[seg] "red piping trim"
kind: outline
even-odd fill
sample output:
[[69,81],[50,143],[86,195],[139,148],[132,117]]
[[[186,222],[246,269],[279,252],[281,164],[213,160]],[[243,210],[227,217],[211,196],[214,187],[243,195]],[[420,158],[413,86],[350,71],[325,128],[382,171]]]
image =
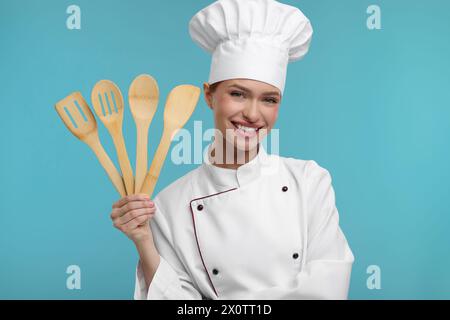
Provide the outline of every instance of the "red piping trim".
[[232,189],[213,194],[191,200],[189,208],[190,208],[192,218],[194,230],[194,234],[195,236],[198,249],[202,263],[208,277],[210,283],[217,297],[218,297],[218,295],[210,276],[205,264],[201,251],[198,239],[196,228],[195,219],[194,214],[192,208],[192,202],[217,195],[231,191],[235,190],[238,188],[234,188]]

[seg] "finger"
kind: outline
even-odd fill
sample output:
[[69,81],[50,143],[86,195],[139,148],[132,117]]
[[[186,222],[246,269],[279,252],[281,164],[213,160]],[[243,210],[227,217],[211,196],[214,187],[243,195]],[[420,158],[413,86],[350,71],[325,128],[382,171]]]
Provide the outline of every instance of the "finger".
[[150,208],[155,207],[154,203],[152,201],[146,200],[148,201],[135,201],[129,202],[123,206],[119,209],[118,210],[120,211],[119,216],[122,216],[128,213],[129,211],[138,209],[143,208]]
[[130,211],[124,215],[116,219],[116,222],[120,225],[124,225],[131,221],[132,220],[143,215],[150,214],[155,212],[155,209],[153,208],[141,208],[139,209],[135,209]]
[[127,232],[134,230],[137,227],[146,223],[148,223],[148,220],[151,218],[152,214],[147,214],[138,217],[130,221],[124,225],[122,225],[122,231],[123,229],[126,233]]
[[148,200],[144,200],[146,201],[131,201],[119,208],[113,208],[113,209],[110,216],[113,220],[124,215],[130,211],[133,210],[143,208],[148,208],[155,207],[155,205],[152,201]]
[[120,216],[120,209],[116,208],[113,208],[113,209],[110,215],[110,218],[113,220]]
[[132,195],[128,195],[120,199],[120,200],[113,204],[113,208],[119,208],[131,201],[144,200],[150,200],[149,196],[146,194],[134,194]]
[[[113,221],[113,226],[118,229],[124,232],[127,232],[129,227],[131,229],[130,230],[146,223],[148,223],[148,220],[152,218],[155,214],[155,212],[148,212],[137,216],[126,223],[124,224],[119,223],[121,222],[120,218],[117,219]],[[134,221],[136,223],[131,223]],[[145,218],[147,219],[142,219]]]
[[151,208],[155,206],[154,203],[149,200],[145,200],[147,201],[133,201],[129,202],[120,208],[114,208],[112,211],[111,215],[111,219],[116,219],[124,215],[133,210],[134,210],[142,208]]
[[113,208],[119,208],[131,201],[141,200],[150,200],[150,197],[146,194],[134,194],[132,195],[128,195],[122,198],[113,204]]

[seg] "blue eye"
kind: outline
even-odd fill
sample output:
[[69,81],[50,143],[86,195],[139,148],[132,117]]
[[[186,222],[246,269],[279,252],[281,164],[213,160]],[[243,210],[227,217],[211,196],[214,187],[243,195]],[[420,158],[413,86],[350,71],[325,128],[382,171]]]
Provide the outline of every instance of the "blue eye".
[[265,101],[273,104],[279,103],[277,102],[279,101],[273,98],[268,98],[266,99],[265,100]]
[[243,95],[242,93],[237,91],[234,91],[230,93],[231,96],[240,97],[244,96]]

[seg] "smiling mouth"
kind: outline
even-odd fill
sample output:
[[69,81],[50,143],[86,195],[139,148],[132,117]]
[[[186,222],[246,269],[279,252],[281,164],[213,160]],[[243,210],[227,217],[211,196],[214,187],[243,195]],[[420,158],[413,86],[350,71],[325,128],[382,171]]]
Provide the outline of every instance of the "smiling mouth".
[[245,126],[233,121],[230,121],[233,125],[236,130],[240,130],[246,133],[258,132],[264,126],[260,127],[249,127]]
[[249,127],[245,126],[233,121],[229,121],[233,124],[234,128],[234,132],[236,136],[247,139],[252,139],[257,137],[258,135],[259,130],[264,127]]

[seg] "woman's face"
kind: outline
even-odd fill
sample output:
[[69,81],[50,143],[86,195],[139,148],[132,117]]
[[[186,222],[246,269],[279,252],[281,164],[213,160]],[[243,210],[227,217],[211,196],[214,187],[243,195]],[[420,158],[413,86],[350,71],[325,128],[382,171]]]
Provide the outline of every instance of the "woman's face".
[[233,79],[221,81],[212,93],[208,83],[204,83],[204,89],[205,99],[209,107],[213,110],[216,128],[223,138],[224,145],[231,145],[236,149],[243,151],[248,151],[254,149],[264,138],[269,133],[276,121],[281,100],[280,90],[274,86],[260,81],[248,79]]

